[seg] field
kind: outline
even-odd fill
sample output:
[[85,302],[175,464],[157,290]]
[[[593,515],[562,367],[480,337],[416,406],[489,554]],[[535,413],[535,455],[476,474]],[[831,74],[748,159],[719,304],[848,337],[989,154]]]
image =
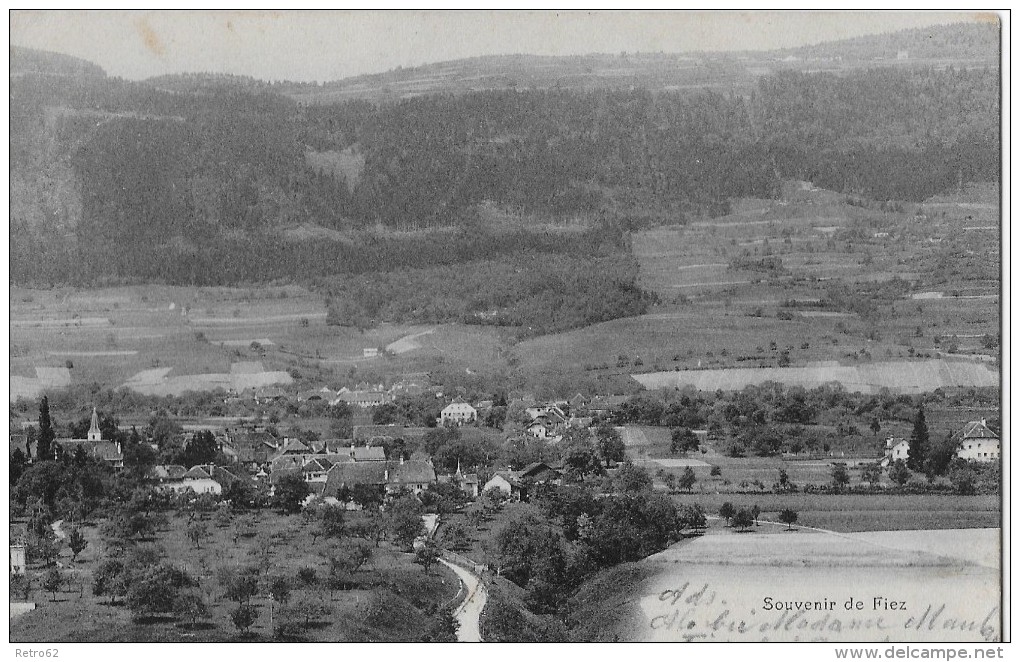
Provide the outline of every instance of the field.
[[816,494],[752,494],[696,493],[674,497],[678,503],[695,503],[701,506],[711,515],[717,514],[721,505],[728,501],[738,508],[760,507],[763,519],[776,521],[779,511],[788,508],[798,512],[798,524],[846,533],[924,529],[933,530],[987,528],[1000,526],[1002,517],[999,496],[917,495],[856,494],[850,495]]
[[[934,387],[998,384],[997,352],[984,347],[984,338],[1000,334],[998,192],[994,186],[979,185],[917,205],[889,206],[848,204],[843,195],[790,183],[779,200],[737,200],[730,215],[633,233],[632,249],[640,264],[639,285],[658,294],[661,300],[648,314],[522,342],[516,350],[523,368],[536,373],[570,372],[572,377],[605,392],[623,392],[632,375],[649,389],[682,381],[706,389],[735,388],[769,379],[810,384],[830,379],[868,390],[883,386],[915,392],[935,378]],[[841,284],[882,294],[832,300],[834,286]],[[911,378],[901,377],[903,364],[943,359],[945,363],[920,363]],[[765,372],[722,372],[734,368]]]
[[715,524],[702,538],[682,542],[637,564],[653,573],[630,599],[641,627],[622,634],[635,641],[817,641],[978,642],[999,640],[1001,594],[997,561],[979,550],[996,549],[999,531],[987,529],[962,531],[872,533],[853,535],[765,526],[744,534]]
[[[222,598],[214,574],[217,567],[253,564],[257,537],[240,537],[240,544],[233,542],[233,527],[220,528],[209,522],[210,535],[197,549],[184,534],[187,517],[171,517],[169,527],[150,542],[165,551],[165,557],[200,579],[200,588],[213,613],[192,629],[158,617],[136,624],[124,606],[110,606],[108,599],[91,596],[91,575],[105,551],[93,527],[85,530],[90,543],[71,570],[73,590],[58,592],[56,601],[36,587],[29,600],[38,604],[37,609],[11,621],[10,641],[97,642],[152,641],[207,641],[272,640],[269,599],[261,595],[252,602],[261,613],[249,637],[240,636],[227,615],[233,604]],[[385,541],[365,567],[354,576],[356,588],[337,592],[330,603],[331,614],[305,631],[302,638],[312,641],[400,641],[423,628],[425,620],[420,609],[425,602],[451,603],[459,591],[459,582],[453,572],[438,564],[426,575],[420,566],[412,564],[412,555],[392,548]],[[316,546],[298,517],[263,513],[259,513],[259,535],[280,536],[272,550],[270,574],[295,578],[298,568],[313,566],[321,579],[327,573],[319,551],[328,545],[320,539]],[[305,590],[295,589],[291,599],[296,600]],[[86,581],[82,596],[79,582]]]
[[[423,370],[447,363],[454,369],[486,370],[499,362],[500,335],[496,329],[453,325],[434,327],[384,324],[367,330],[325,325],[325,306],[320,296],[298,286],[277,286],[258,289],[169,287],[153,285],[82,290],[63,289],[43,290],[11,289],[11,399],[36,398],[45,390],[73,384],[97,383],[113,387],[125,385],[145,393],[162,395],[218,388],[237,390],[271,384],[288,384],[296,377],[338,384],[353,377],[367,379]],[[365,357],[365,349],[379,350],[377,356]]]

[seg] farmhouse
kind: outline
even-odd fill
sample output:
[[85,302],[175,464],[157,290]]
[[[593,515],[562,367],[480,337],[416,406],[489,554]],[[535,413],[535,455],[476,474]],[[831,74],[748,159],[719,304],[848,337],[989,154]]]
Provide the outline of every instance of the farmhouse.
[[388,493],[404,488],[419,493],[436,482],[436,475],[431,463],[422,461],[406,461],[402,460],[398,463],[382,462],[358,462],[337,464],[328,470],[322,494],[326,498],[337,498],[342,489],[352,490],[359,486],[375,487]]
[[991,462],[1000,460],[1000,437],[986,425],[986,421],[983,419],[979,421],[973,421],[967,424],[962,432],[957,454],[961,459],[982,462]]
[[483,494],[491,489],[496,489],[503,493],[506,497],[512,500],[521,500],[521,485],[519,479],[515,476],[514,472],[504,471],[506,472],[497,472],[490,480],[486,482],[482,489]]
[[357,390],[352,391],[345,388],[338,393],[337,398],[330,404],[335,404],[342,401],[354,406],[365,407],[374,407],[391,401],[392,399],[386,392],[375,390],[371,391]]
[[462,425],[466,423],[474,422],[477,418],[477,410],[469,404],[461,402],[448,404],[441,412],[439,423],[443,425]]
[[886,441],[885,456],[881,462],[881,466],[887,466],[898,460],[906,461],[908,456],[909,442],[901,438],[889,437]]
[[222,491],[222,484],[213,478],[215,468],[210,465],[193,467],[177,479],[164,481],[160,488],[178,492],[185,491],[189,489],[198,494],[212,494],[219,495]]
[[386,489],[389,493],[403,488],[411,490],[416,494],[428,488],[428,486],[436,483],[436,473],[431,463],[418,461],[405,461],[401,459],[399,463],[389,471],[387,478]]

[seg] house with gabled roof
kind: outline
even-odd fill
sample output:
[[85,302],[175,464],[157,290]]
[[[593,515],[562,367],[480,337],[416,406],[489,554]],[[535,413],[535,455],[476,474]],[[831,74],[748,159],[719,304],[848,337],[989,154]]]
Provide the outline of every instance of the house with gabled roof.
[[980,462],[995,462],[1001,460],[1000,436],[987,426],[985,419],[969,422],[964,428],[960,436],[957,452],[957,456],[962,459]]
[[167,480],[161,483],[160,488],[178,492],[185,491],[189,489],[198,494],[222,494],[223,487],[219,481],[214,478],[215,468],[211,465],[198,465],[186,471],[180,478]]
[[328,469],[322,496],[336,498],[343,489],[351,490],[359,486],[376,487],[388,493],[392,493],[401,489],[408,489],[416,493],[420,492],[436,482],[435,470],[430,462],[418,461],[406,461],[402,459],[400,462],[358,462],[338,464]]
[[477,420],[477,410],[469,404],[465,402],[456,402],[448,405],[442,409],[438,423],[442,425],[455,425],[457,426],[473,422]]
[[428,486],[436,483],[436,474],[433,466],[430,462],[408,461],[401,460],[391,468],[387,476],[386,491],[391,492],[401,489],[409,489],[416,494],[428,488]]

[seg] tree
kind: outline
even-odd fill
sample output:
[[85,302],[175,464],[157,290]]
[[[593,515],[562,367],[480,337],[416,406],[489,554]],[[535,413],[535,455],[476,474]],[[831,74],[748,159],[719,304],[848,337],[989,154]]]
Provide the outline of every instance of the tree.
[[204,522],[196,521],[188,525],[186,529],[186,535],[193,543],[196,549],[199,549],[201,541],[208,536],[208,527]]
[[908,443],[907,462],[907,467],[913,471],[923,471],[925,462],[926,453],[928,452],[929,434],[924,412],[923,407],[919,407],[914,420],[914,425],[912,433]]
[[428,620],[425,631],[422,637],[422,642],[456,642],[459,624],[452,610],[440,608]]
[[976,493],[976,473],[969,463],[961,460],[954,463],[949,473],[949,480],[960,495],[972,495]]
[[696,475],[691,467],[686,467],[679,480],[678,484],[679,488],[687,492],[691,492],[696,482]]
[[297,573],[297,578],[301,585],[307,588],[315,585],[318,581],[316,570],[312,567],[307,566],[299,569]]
[[383,516],[377,512],[364,514],[348,525],[348,532],[351,536],[365,539],[373,542],[377,548],[385,536],[387,531],[386,522]]
[[301,619],[305,627],[329,615],[331,611],[330,605],[324,600],[320,591],[305,591],[295,599],[292,603],[284,612],[284,617],[296,620]]
[[259,610],[249,604],[241,604],[230,612],[231,621],[240,632],[246,634],[254,623],[257,621]]
[[310,492],[308,485],[300,474],[289,474],[282,477],[274,486],[273,505],[286,514],[293,514],[300,511],[303,502]]
[[500,511],[504,503],[509,499],[504,491],[497,487],[493,486],[485,490],[481,495],[481,503],[486,512],[493,513]]
[[223,590],[225,598],[243,605],[250,602],[257,592],[258,588],[258,576],[259,572],[257,568],[241,568],[221,567],[217,572],[217,580]]
[[849,484],[850,479],[846,463],[839,462],[833,464],[831,469],[832,485],[835,491],[841,491],[845,486]]
[[112,604],[116,603],[117,596],[126,595],[128,587],[128,571],[122,559],[112,558],[102,562],[95,571],[93,575],[93,594],[98,597],[109,596]]
[[788,507],[779,513],[779,521],[788,525],[788,530],[792,530],[792,525],[798,521],[798,513]]
[[596,430],[597,443],[600,455],[607,468],[611,463],[622,462],[625,458],[625,446],[619,432],[612,426],[608,424],[602,424]]
[[888,473],[890,480],[891,480],[901,487],[907,483],[910,478],[910,472],[905,462],[901,459],[896,459],[888,468]]
[[732,515],[732,526],[741,530],[745,530],[753,526],[754,518],[750,510],[746,509],[739,509]]
[[469,540],[467,529],[461,521],[455,521],[443,527],[442,538],[447,547],[454,550],[463,550],[467,548]]
[[924,470],[926,474],[934,476],[945,475],[956,457],[960,442],[950,434],[945,437],[941,442],[934,442],[927,451]]
[[204,464],[214,463],[218,452],[216,439],[213,433],[207,429],[199,432],[192,437],[174,459],[176,463],[188,467]]
[[44,535],[40,535],[32,534],[28,536],[27,545],[27,554],[30,559],[38,559],[43,561],[46,566],[52,565],[58,556],[60,551],[59,545],[51,533]]
[[175,617],[180,620],[189,620],[192,628],[194,628],[198,618],[204,618],[210,616],[210,611],[206,603],[200,590],[196,588],[187,588],[179,592],[173,603],[172,611]]
[[706,515],[703,509],[697,504],[685,504],[679,507],[678,516],[679,530],[694,529],[703,529],[707,523]]
[[398,502],[394,501],[387,515],[388,523],[387,528],[394,541],[409,551],[414,541],[425,534],[425,529],[421,515],[416,507],[404,506],[397,506]]
[[53,458],[52,444],[55,438],[55,432],[53,428],[49,410],[48,397],[44,395],[40,402],[38,423],[39,421],[39,428],[37,437],[36,456],[36,460],[49,460]]
[[773,486],[774,491],[778,493],[786,493],[796,491],[796,486],[790,481],[788,472],[781,467],[778,471],[778,480]]
[[72,562],[76,562],[77,556],[87,547],[88,543],[80,529],[77,527],[72,527],[67,534],[68,545],[72,555]]
[[54,568],[48,571],[44,576],[42,587],[45,591],[52,593],[51,601],[56,602],[56,594],[61,588],[64,585],[65,579],[58,569]]
[[13,488],[17,483],[20,477],[28,466],[28,460],[24,452],[20,448],[16,448],[11,453],[10,457],[9,472],[9,485]]
[[323,556],[327,563],[328,571],[326,584],[330,591],[342,590],[353,581],[354,574],[373,557],[374,549],[367,541],[347,539],[334,546],[327,549],[323,552]]
[[400,421],[400,411],[396,404],[390,403],[384,403],[373,408],[372,417],[373,424],[378,425],[385,425],[394,424]]
[[724,518],[728,524],[730,520],[734,515],[736,511],[734,505],[730,502],[724,502],[720,508],[719,511],[720,516]]
[[872,418],[870,425],[870,428],[876,437],[881,430],[881,425],[879,420],[877,416]]
[[866,482],[871,486],[873,486],[880,481],[881,473],[881,467],[879,463],[875,462],[864,465],[861,471],[861,477],[862,481]]
[[126,597],[126,601],[135,618],[160,613],[168,613],[173,611],[174,604],[181,590],[185,588],[193,587],[197,584],[186,572],[166,562],[161,562],[150,565],[138,566],[134,571],[129,573],[129,583]]
[[674,428],[671,432],[671,445],[670,450],[671,454],[685,454],[689,452],[698,450],[700,443],[693,431],[688,428]]
[[350,490],[350,500],[361,506],[363,510],[376,509],[383,503],[384,497],[384,489],[379,485],[357,484]]
[[55,511],[58,494],[65,491],[69,481],[68,471],[59,462],[49,461],[38,461],[24,471],[20,477],[13,494],[14,498],[21,503],[27,503],[29,499],[40,499],[51,513]]
[[268,587],[267,592],[274,601],[284,605],[288,602],[291,596],[291,583],[289,578],[280,575],[269,578]]
[[345,518],[344,511],[341,507],[327,505],[319,508],[319,532],[323,538],[338,538],[344,535],[345,529]]
[[437,543],[431,539],[427,539],[415,551],[414,563],[422,566],[427,575],[430,569],[440,558],[441,551]]
[[652,485],[652,478],[646,470],[628,461],[621,465],[613,481],[618,490],[625,493],[639,493],[651,489]]

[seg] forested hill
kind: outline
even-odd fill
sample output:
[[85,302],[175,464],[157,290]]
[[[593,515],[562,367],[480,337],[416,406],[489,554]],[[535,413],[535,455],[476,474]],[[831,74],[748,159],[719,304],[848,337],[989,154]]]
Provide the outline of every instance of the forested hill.
[[[733,197],[775,195],[783,179],[809,180],[824,188],[880,199],[920,200],[968,181],[995,181],[998,177],[999,68],[895,67],[812,73],[784,71],[760,77],[745,93],[635,89],[496,90],[372,103],[362,100],[306,106],[279,92],[281,87],[238,77],[179,76],[138,83],[96,75],[55,75],[34,63],[11,78],[11,281],[83,284],[123,280],[216,284],[366,273],[366,255],[382,270],[423,268],[422,256],[461,256],[470,261],[478,241],[498,243],[498,233],[530,233],[553,253],[609,259],[620,292],[632,292],[632,266],[615,259],[626,252],[625,230],[636,222],[675,221],[724,212]],[[57,57],[47,66],[85,73],[94,70]],[[586,247],[570,254],[580,228]],[[435,240],[438,252],[417,250]],[[431,237],[441,229],[454,229],[450,236]],[[22,62],[51,62],[34,54]],[[508,307],[496,317],[520,315]]]
[[775,51],[593,54],[572,56],[498,55],[461,59],[348,78],[319,85],[283,84],[277,88],[302,103],[331,103],[355,99],[382,101],[440,93],[460,94],[488,90],[558,90],[627,89],[672,90],[708,89],[749,93],[759,76],[788,71],[826,71],[841,72],[885,66],[904,68],[958,66],[994,66],[999,60],[999,26],[996,20],[980,23],[962,23],[887,33]]
[[988,63],[999,59],[1001,26],[997,17],[988,13],[986,21],[975,23],[964,23],[906,30],[884,35],[871,35],[801,47],[774,51],[775,55],[783,58],[792,56],[804,59],[819,58],[840,58],[845,60],[862,62],[893,59],[902,56],[907,60],[937,60],[974,61]]
[[27,48],[11,46],[9,51],[10,57],[10,73],[12,77],[27,74],[40,74],[79,77],[83,76],[94,77],[105,77],[105,72],[101,67],[85,60],[67,55]]

